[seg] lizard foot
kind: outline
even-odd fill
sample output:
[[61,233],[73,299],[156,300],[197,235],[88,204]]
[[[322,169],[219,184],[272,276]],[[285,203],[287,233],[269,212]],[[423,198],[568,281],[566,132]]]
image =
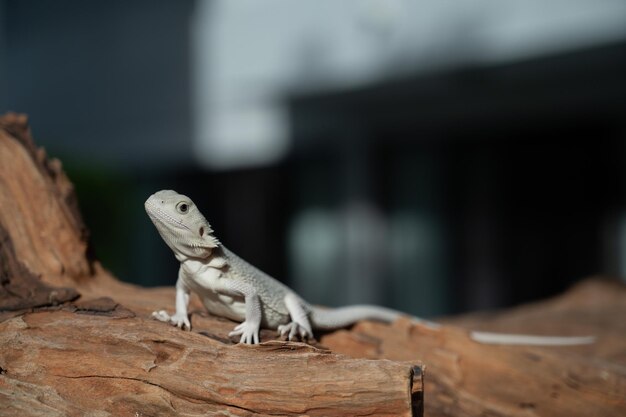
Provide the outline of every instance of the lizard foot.
[[235,327],[233,331],[229,333],[229,337],[242,335],[241,336],[239,343],[252,344],[259,344],[259,330],[260,324],[253,323],[245,321]]
[[169,323],[184,330],[191,330],[191,327],[189,319],[187,315],[175,314],[171,316],[164,310],[159,310],[161,311],[156,311],[152,313],[152,317],[160,321]]
[[152,317],[157,320],[164,322],[169,322],[170,318],[170,316],[165,310],[161,310],[159,311],[155,311],[152,313]]
[[281,337],[285,337],[288,333],[288,340],[291,341],[295,339],[299,336],[301,340],[313,339],[312,331],[308,328],[296,322],[290,322],[289,324],[283,325],[278,326],[278,331]]

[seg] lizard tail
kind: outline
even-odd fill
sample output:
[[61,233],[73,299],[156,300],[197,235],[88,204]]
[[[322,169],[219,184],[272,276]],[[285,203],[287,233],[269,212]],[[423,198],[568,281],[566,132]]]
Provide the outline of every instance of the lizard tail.
[[[382,307],[366,305],[351,306],[333,309],[323,309],[315,307],[310,307],[310,320],[313,328],[320,330],[331,330],[348,326],[360,320],[373,320],[391,323],[403,314],[394,310]],[[472,340],[479,343],[488,344],[524,345],[529,346],[568,346],[589,344],[594,342],[596,338],[592,336],[561,337],[557,336],[540,336],[517,334],[506,334],[489,332],[471,331],[469,333]],[[408,316],[414,321],[436,329],[441,326],[436,323],[415,317]]]
[[593,336],[540,336],[520,334],[510,334],[476,331],[470,331],[470,337],[475,341],[484,344],[524,345],[527,346],[567,346],[584,345],[594,343],[597,339]]
[[[323,309],[315,307],[311,307],[310,318],[313,328],[321,330],[330,330],[348,326],[360,320],[369,320],[380,321],[388,323],[392,322],[403,314],[397,311],[383,307],[368,305],[357,305],[331,309]],[[429,324],[432,322],[411,317],[412,319]]]

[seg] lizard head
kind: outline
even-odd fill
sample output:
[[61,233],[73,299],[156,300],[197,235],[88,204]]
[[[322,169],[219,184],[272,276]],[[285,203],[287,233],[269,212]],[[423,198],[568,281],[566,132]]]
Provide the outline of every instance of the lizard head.
[[207,221],[195,205],[191,199],[172,190],[162,190],[150,196],[144,204],[147,214],[168,246],[177,254],[195,258],[206,258],[211,255],[212,250],[219,245],[219,241],[212,235],[213,231]]

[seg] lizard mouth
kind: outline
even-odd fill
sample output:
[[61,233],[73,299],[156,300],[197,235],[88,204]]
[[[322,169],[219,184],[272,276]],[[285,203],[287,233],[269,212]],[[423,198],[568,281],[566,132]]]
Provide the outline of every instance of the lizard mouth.
[[150,218],[154,221],[158,221],[159,223],[166,224],[191,231],[192,230],[188,227],[181,221],[175,218],[164,211],[149,199],[145,203],[145,208]]

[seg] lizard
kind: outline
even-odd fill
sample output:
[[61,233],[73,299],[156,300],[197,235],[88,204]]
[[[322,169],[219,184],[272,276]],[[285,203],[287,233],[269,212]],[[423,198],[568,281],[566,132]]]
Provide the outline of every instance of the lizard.
[[[239,343],[258,344],[260,327],[277,330],[281,337],[304,340],[313,339],[313,330],[331,330],[348,326],[358,321],[368,319],[391,323],[404,313],[378,306],[360,305],[329,309],[317,307],[308,303],[287,286],[251,265],[226,248],[214,235],[211,226],[190,198],[171,190],[163,190],[155,193],[146,200],[144,206],[147,213],[160,235],[173,252],[180,265],[176,285],[175,312],[172,316],[163,309],[152,313],[155,319],[166,322],[185,330],[191,330],[188,309],[191,292],[197,293],[207,310],[212,314],[230,319],[240,323],[229,333],[229,337],[240,337]],[[471,331],[469,336],[477,342],[493,344],[534,345],[572,345],[593,343],[595,337],[589,336],[566,337],[521,335]],[[439,324],[423,319],[412,317],[415,321],[436,328]]]

